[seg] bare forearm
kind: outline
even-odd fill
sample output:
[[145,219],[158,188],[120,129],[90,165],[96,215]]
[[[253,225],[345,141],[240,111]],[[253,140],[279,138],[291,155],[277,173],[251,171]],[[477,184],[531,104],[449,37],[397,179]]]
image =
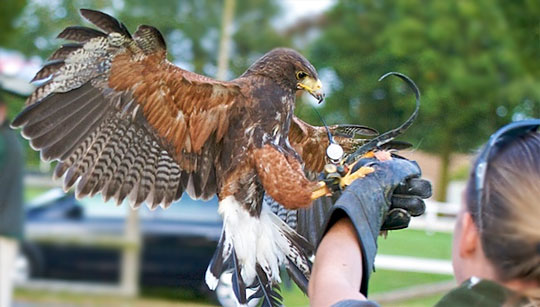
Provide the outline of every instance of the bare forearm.
[[355,230],[349,218],[343,217],[334,224],[327,232],[317,250],[315,262],[310,280],[308,291],[311,305],[314,306],[329,306],[341,300],[348,299],[364,300],[366,299],[359,291],[362,278],[362,258],[361,249],[356,234]]

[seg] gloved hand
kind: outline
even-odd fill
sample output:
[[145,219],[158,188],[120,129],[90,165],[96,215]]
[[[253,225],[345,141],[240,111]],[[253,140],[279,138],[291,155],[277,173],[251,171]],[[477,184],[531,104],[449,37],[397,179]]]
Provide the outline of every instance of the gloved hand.
[[355,228],[362,248],[364,273],[360,292],[367,296],[367,282],[372,271],[375,255],[377,251],[377,239],[381,231],[399,229],[407,227],[412,216],[421,215],[425,210],[425,205],[422,199],[431,196],[431,184],[427,181],[420,178],[421,172],[419,166],[414,162],[395,156],[392,160],[382,161],[372,158],[363,159],[358,162],[353,170],[362,166],[368,166],[373,167],[375,171],[362,178],[356,180],[344,190],[341,196],[325,197],[317,199],[310,209],[299,210],[297,231],[317,246],[325,232],[339,219],[345,216],[349,217]]
[[[395,155],[393,160],[382,162],[373,158],[360,160],[353,169],[353,172],[362,166],[374,166],[376,169],[376,175],[379,179],[379,183],[384,184],[394,182],[402,176],[405,178],[395,188],[389,186],[391,194],[390,198],[386,199],[390,201],[389,207],[380,230],[382,231],[402,229],[408,227],[411,217],[419,216],[425,212],[425,204],[423,199],[429,198],[432,194],[431,185],[429,181],[420,178],[421,172],[419,167],[415,161],[406,160]],[[408,162],[413,165],[407,165]],[[399,161],[394,163],[391,161]],[[410,170],[410,174],[406,173]]]
[[426,180],[418,178],[410,178],[399,184],[394,191],[391,200],[391,205],[383,224],[380,230],[393,230],[402,229],[408,227],[411,217],[421,216],[425,211],[425,204],[423,199],[429,198],[432,194],[432,191],[430,182]]

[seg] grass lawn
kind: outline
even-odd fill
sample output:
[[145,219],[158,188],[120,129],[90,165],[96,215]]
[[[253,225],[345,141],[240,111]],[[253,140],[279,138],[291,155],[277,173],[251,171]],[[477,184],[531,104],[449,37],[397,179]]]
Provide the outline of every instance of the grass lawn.
[[406,229],[406,230],[389,231],[387,238],[379,237],[378,242],[379,248],[377,253],[388,255],[417,256],[415,257],[442,259],[451,259],[451,249],[452,235],[449,233],[436,232],[431,234],[426,233],[425,231],[419,230]]
[[309,306],[309,301],[307,297],[293,282],[291,288],[289,289],[285,288],[287,287],[282,286],[282,290],[281,294],[283,297],[283,302],[285,306],[296,307],[305,306]]
[[[370,286],[369,293],[372,294],[386,292],[414,286],[452,280],[453,276],[445,275],[405,272],[401,272],[385,270],[378,270],[372,276],[370,280]],[[282,295],[284,299],[285,306],[297,307],[304,306],[309,306],[309,300],[295,285],[290,289],[286,289],[282,286]],[[383,305],[388,306],[432,306],[441,298],[444,293],[441,294],[404,301]]]
[[34,198],[50,190],[50,188],[38,187],[25,186],[24,189],[24,201],[27,202],[31,201]]
[[[210,301],[198,298],[188,298],[178,297],[175,299],[168,297],[167,299],[144,295],[138,298],[126,298],[111,296],[93,295],[89,295],[66,293],[52,293],[44,291],[31,291],[18,289],[15,294],[15,301],[18,303],[38,303],[44,306],[110,306],[143,307],[149,306],[158,307],[171,307],[175,306],[184,307],[205,307],[218,306]],[[282,288],[282,294],[284,298],[284,306],[297,307],[309,306],[309,302],[306,296],[295,286],[288,290]],[[443,294],[432,295],[432,296],[397,302],[384,304],[384,306],[422,307],[427,306],[432,306],[441,298]]]
[[204,302],[204,300],[197,299],[193,300],[191,299],[179,298],[175,300],[143,296],[138,298],[126,298],[114,296],[96,295],[68,293],[49,292],[45,291],[25,290],[18,289],[15,293],[15,301],[18,303],[38,303],[42,306],[113,306],[136,307],[144,307],[148,306],[157,307],[171,307],[175,306],[179,307],[202,307],[217,306],[209,302]]
[[450,275],[433,274],[413,272],[405,272],[385,270],[377,270],[371,277],[369,285],[369,293],[379,293],[391,291],[409,287],[446,281],[451,281],[454,277]]

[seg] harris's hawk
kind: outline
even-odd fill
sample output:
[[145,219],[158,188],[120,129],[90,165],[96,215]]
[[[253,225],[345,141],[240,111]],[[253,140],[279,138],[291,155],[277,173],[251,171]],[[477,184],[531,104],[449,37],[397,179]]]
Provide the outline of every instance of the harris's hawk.
[[[310,204],[314,183],[306,178],[304,170],[320,171],[324,165],[327,140],[324,129],[311,126],[294,117],[295,93],[303,89],[321,101],[324,95],[315,68],[295,50],[280,48],[268,52],[239,77],[229,82],[218,81],[180,68],[167,61],[165,41],[158,30],[150,26],[141,25],[132,36],[124,25],[113,17],[98,11],[82,9],[80,14],[103,31],[79,26],[68,27],[59,34],[58,38],[75,41],[61,46],[37,74],[33,80],[45,80],[26,101],[27,106],[13,122],[12,127],[22,127],[22,133],[45,161],[58,160],[54,176],[63,177],[65,190],[75,185],[77,198],[102,192],[105,200],[115,198],[119,204],[127,198],[134,209],[144,202],[153,209],[160,205],[166,208],[186,191],[191,197],[207,199],[217,194],[224,227],[219,248],[207,272],[206,280],[211,289],[216,286],[219,275],[231,261],[235,262],[239,301],[246,301],[245,289],[258,282],[272,285],[279,281],[279,268],[282,263],[291,263],[303,273],[309,274],[308,253],[303,249],[306,242],[262,204],[264,192],[289,209],[305,207]],[[372,134],[372,129],[352,125],[348,131]]]

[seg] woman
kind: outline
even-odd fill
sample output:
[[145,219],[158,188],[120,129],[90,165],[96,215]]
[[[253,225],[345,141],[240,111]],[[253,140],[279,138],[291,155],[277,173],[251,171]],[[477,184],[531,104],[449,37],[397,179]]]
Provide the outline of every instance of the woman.
[[11,306],[11,301],[13,290],[13,269],[17,252],[18,242],[23,238],[23,226],[24,210],[22,200],[23,168],[23,151],[15,132],[10,129],[7,119],[7,104],[0,96],[0,307],[7,306]]
[[[456,280],[461,285],[443,297],[437,306],[540,306],[540,134],[537,130],[540,125],[540,119],[512,123],[502,128],[493,135],[476,160],[465,191],[463,204],[456,223],[453,244],[453,263]],[[381,206],[375,203],[362,204],[362,185],[350,185],[351,193],[356,195],[357,203],[348,198],[346,203],[339,199],[335,206],[342,208],[330,212],[327,230],[318,248],[314,267],[309,286],[309,295],[312,306],[379,306],[374,302],[365,300],[366,291],[357,291],[369,276],[370,267],[365,265],[373,262],[370,256],[364,242],[366,237],[360,224],[381,224],[381,217],[373,215],[359,219],[346,208]],[[392,195],[385,195],[386,200]],[[378,163],[395,163],[391,161]]]

